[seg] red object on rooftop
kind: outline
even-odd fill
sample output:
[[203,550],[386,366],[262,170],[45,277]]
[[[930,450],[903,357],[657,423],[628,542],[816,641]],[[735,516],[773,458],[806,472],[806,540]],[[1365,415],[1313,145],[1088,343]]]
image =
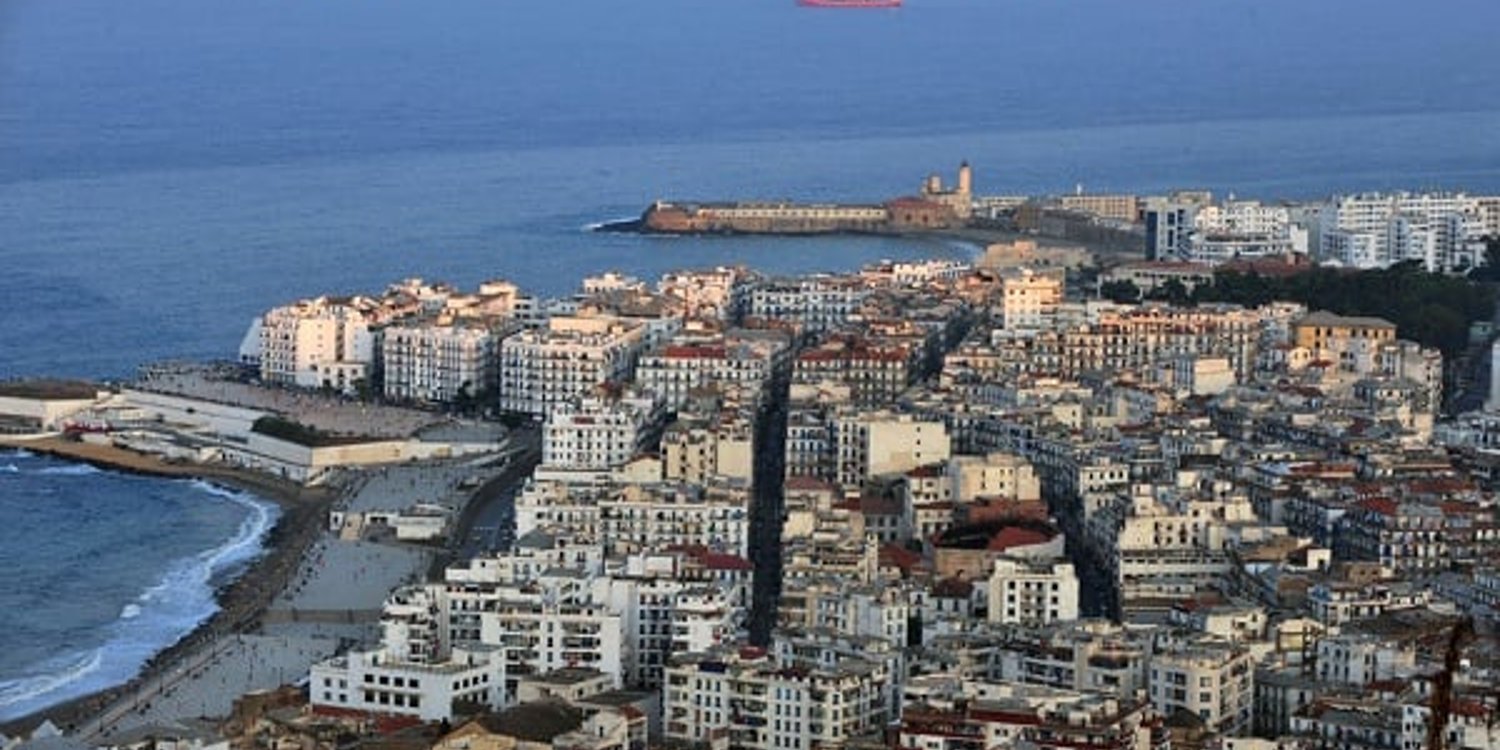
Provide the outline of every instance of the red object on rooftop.
[[988,550],[994,552],[1003,552],[1018,547],[1030,546],[1048,542],[1052,537],[1037,530],[1018,527],[1006,527],[993,537],[987,545]]
[[806,7],[847,8],[892,8],[901,6],[903,0],[798,0],[798,5]]

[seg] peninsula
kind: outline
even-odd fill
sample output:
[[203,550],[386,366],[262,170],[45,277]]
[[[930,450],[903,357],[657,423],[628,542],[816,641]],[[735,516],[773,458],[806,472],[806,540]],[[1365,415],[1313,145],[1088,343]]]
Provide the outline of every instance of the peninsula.
[[972,169],[966,161],[959,166],[956,186],[945,187],[939,174],[931,174],[924,181],[917,195],[896,197],[877,204],[802,203],[787,200],[765,201],[691,202],[656,201],[637,219],[609,223],[599,226],[599,231],[633,232],[667,234],[758,234],[762,235],[855,234],[904,234],[958,229],[968,225],[973,215]]

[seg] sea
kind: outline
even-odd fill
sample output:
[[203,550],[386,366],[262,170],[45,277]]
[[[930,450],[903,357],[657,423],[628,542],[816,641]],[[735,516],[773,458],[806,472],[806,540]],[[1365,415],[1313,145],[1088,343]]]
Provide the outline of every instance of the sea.
[[[874,200],[915,191],[923,176],[972,162],[977,192],[988,195],[1200,189],[1271,200],[1367,190],[1442,189],[1500,193],[1500,72],[1492,42],[1500,11],[1494,0],[1137,0],[909,0],[897,10],[802,9],[791,0],[130,0],[5,0],[0,3],[0,378],[42,375],[124,379],[145,361],[232,358],[253,314],[302,295],[371,291],[413,275],[463,285],[502,276],[545,296],[569,294],[585,274],[615,269],[649,279],[668,269],[742,262],[774,273],[847,269],[880,259],[972,256],[975,248],[943,240],[848,238],[669,238],[588,232],[595,223],[637,215],[656,198]],[[256,551],[273,510],[253,499],[194,484],[115,475],[21,454],[0,456],[0,719],[120,680],[211,612],[210,584]]]
[[215,612],[215,589],[233,578],[261,552],[261,540],[279,516],[278,507],[245,493],[196,480],[163,480],[113,472],[20,451],[0,451],[0,570],[5,570],[0,625],[5,635],[0,654],[0,720],[12,718],[60,701],[130,679],[151,656]]

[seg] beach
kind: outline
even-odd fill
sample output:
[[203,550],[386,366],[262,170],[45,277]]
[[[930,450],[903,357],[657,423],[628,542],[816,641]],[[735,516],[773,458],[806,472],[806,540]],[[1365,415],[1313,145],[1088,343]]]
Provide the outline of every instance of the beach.
[[154,656],[134,679],[118,686],[56,705],[41,712],[6,723],[0,730],[10,734],[29,729],[46,718],[69,733],[84,729],[86,720],[149,697],[172,683],[170,678],[180,666],[198,663],[224,637],[249,631],[292,579],[304,557],[326,524],[327,510],[337,496],[332,488],[307,488],[269,476],[231,467],[174,463],[110,446],[89,444],[56,438],[26,439],[0,438],[0,446],[22,449],[112,470],[153,476],[200,479],[242,490],[277,504],[282,510],[281,519],[264,540],[265,551],[240,577],[217,592],[218,611],[189,634]]
[[274,502],[282,509],[281,520],[265,539],[265,551],[242,576],[218,592],[219,611],[188,635],[155,656],[135,678],[122,685],[64,703],[0,727],[7,734],[29,729],[46,717],[63,730],[86,740],[99,740],[139,729],[189,719],[225,717],[240,695],[300,682],[313,664],[348,648],[378,640],[381,607],[393,587],[422,582],[432,566],[444,559],[442,545],[370,540],[329,529],[329,511],[399,510],[420,503],[439,503],[461,516],[476,493],[464,484],[498,469],[479,467],[473,460],[393,465],[339,472],[333,486],[306,488],[271,476],[230,467],[170,462],[116,447],[49,438],[38,440],[0,440],[0,444],[119,471],[222,483]]

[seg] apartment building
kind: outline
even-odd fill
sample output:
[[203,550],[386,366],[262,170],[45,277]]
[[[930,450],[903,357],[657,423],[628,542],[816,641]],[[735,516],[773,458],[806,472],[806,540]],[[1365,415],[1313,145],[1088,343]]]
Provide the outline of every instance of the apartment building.
[[858,488],[867,480],[879,476],[900,474],[922,465],[947,460],[950,455],[950,443],[946,427],[942,422],[921,420],[912,416],[882,412],[849,412],[836,417],[835,475],[839,484],[846,488]]
[[1178,711],[1185,711],[1199,718],[1212,731],[1233,735],[1248,731],[1251,723],[1254,700],[1253,676],[1255,659],[1247,647],[1204,637],[1165,645],[1151,655],[1148,682],[1148,696],[1153,707],[1162,715],[1169,716]]
[[1085,544],[1110,574],[1127,609],[1133,599],[1149,601],[1175,597],[1217,580],[1230,569],[1226,552],[1235,527],[1260,525],[1247,497],[1197,498],[1137,492],[1127,497],[1119,496],[1092,509],[1085,519]]
[[645,326],[609,317],[560,317],[552,317],[545,328],[524,331],[506,338],[500,346],[499,381],[499,408],[504,411],[544,417],[603,383],[620,383],[632,379],[637,358],[644,345]]
[[661,443],[661,453],[665,480],[704,485],[718,478],[748,482],[752,479],[754,464],[754,424],[749,416],[734,409],[723,409],[713,413],[686,413],[665,430]]
[[320,297],[270,309],[259,320],[259,344],[258,357],[260,377],[264,382],[310,388],[327,388],[352,394],[359,383],[369,383],[376,355],[376,339],[369,311],[374,302],[360,298]]
[[879,664],[850,658],[830,667],[785,666],[777,663],[765,650],[746,647],[675,655],[666,671],[664,698],[664,736],[669,742],[700,743],[727,737],[728,746],[753,750],[812,750],[817,747],[835,747],[871,732],[878,732],[891,718],[884,709],[883,685],[888,678]]
[[1063,300],[1064,276],[1060,271],[1040,272],[1025,267],[1002,272],[998,293],[1000,297],[996,306],[1001,327],[1010,331],[1035,331],[1049,326],[1052,317]]
[[1105,219],[1126,223],[1136,223],[1140,218],[1140,201],[1137,196],[1129,194],[1087,194],[1081,192],[1058,197],[1057,202],[1064,210],[1090,214]]
[[914,679],[908,687],[895,747],[905,750],[963,750],[967,748],[1021,747],[1026,748],[1094,748],[1098,750],[1149,750],[1166,746],[1166,738],[1150,706],[1142,700],[1051,688],[957,679],[951,675],[937,674]]
[[996,560],[987,583],[989,623],[1039,625],[1076,620],[1079,616],[1079,582],[1072,563],[1056,560],[1032,560],[1004,557]]
[[449,319],[435,319],[430,321],[412,321],[393,324],[382,330],[380,360],[384,396],[390,400],[448,403],[465,398],[474,399],[493,395],[497,380],[498,349],[499,335],[487,327],[458,324]]
[[875,406],[889,404],[916,379],[920,350],[904,344],[887,344],[856,335],[832,337],[797,356],[792,371],[792,383],[812,385],[828,382],[846,385],[849,389],[851,402],[858,405]]
[[638,386],[659,394],[669,412],[681,408],[695,390],[711,386],[725,390],[738,389],[749,396],[761,393],[777,370],[784,364],[789,351],[789,340],[783,331],[731,331],[720,335],[708,335],[698,332],[681,332],[665,345],[645,353],[641,358],[636,375]]
[[382,649],[354,651],[316,663],[310,669],[308,677],[309,702],[313,707],[412,717],[428,722],[452,720],[462,708],[461,703],[487,706],[497,710],[505,706],[506,663],[498,647],[477,645],[453,648],[440,662],[409,661]]
[[709,486],[680,484],[622,487],[599,501],[599,539],[613,555],[664,549],[674,546],[699,546],[744,557],[748,555],[750,518],[749,513],[750,493],[747,484],[724,483]]
[[655,395],[632,389],[621,392],[613,387],[605,387],[557,406],[547,417],[543,430],[542,461],[543,468],[576,471],[607,471],[624,465],[637,455],[653,445],[662,425],[663,414]]
[[658,294],[675,301],[685,318],[715,320],[735,324],[743,314],[750,288],[752,272],[743,267],[721,267],[715,269],[672,271],[663,275],[657,285]]
[[844,325],[857,310],[862,302],[871,292],[870,288],[858,279],[826,275],[814,275],[788,279],[767,280],[754,285],[749,295],[746,316],[751,319],[780,321],[793,325],[801,334],[814,334],[833,330]]
[[1462,193],[1397,193],[1368,193],[1333,197],[1320,212],[1320,258],[1356,268],[1381,268],[1405,261],[1419,261],[1430,271],[1439,272],[1480,265],[1483,255],[1481,238],[1485,232],[1485,219],[1478,200]]

